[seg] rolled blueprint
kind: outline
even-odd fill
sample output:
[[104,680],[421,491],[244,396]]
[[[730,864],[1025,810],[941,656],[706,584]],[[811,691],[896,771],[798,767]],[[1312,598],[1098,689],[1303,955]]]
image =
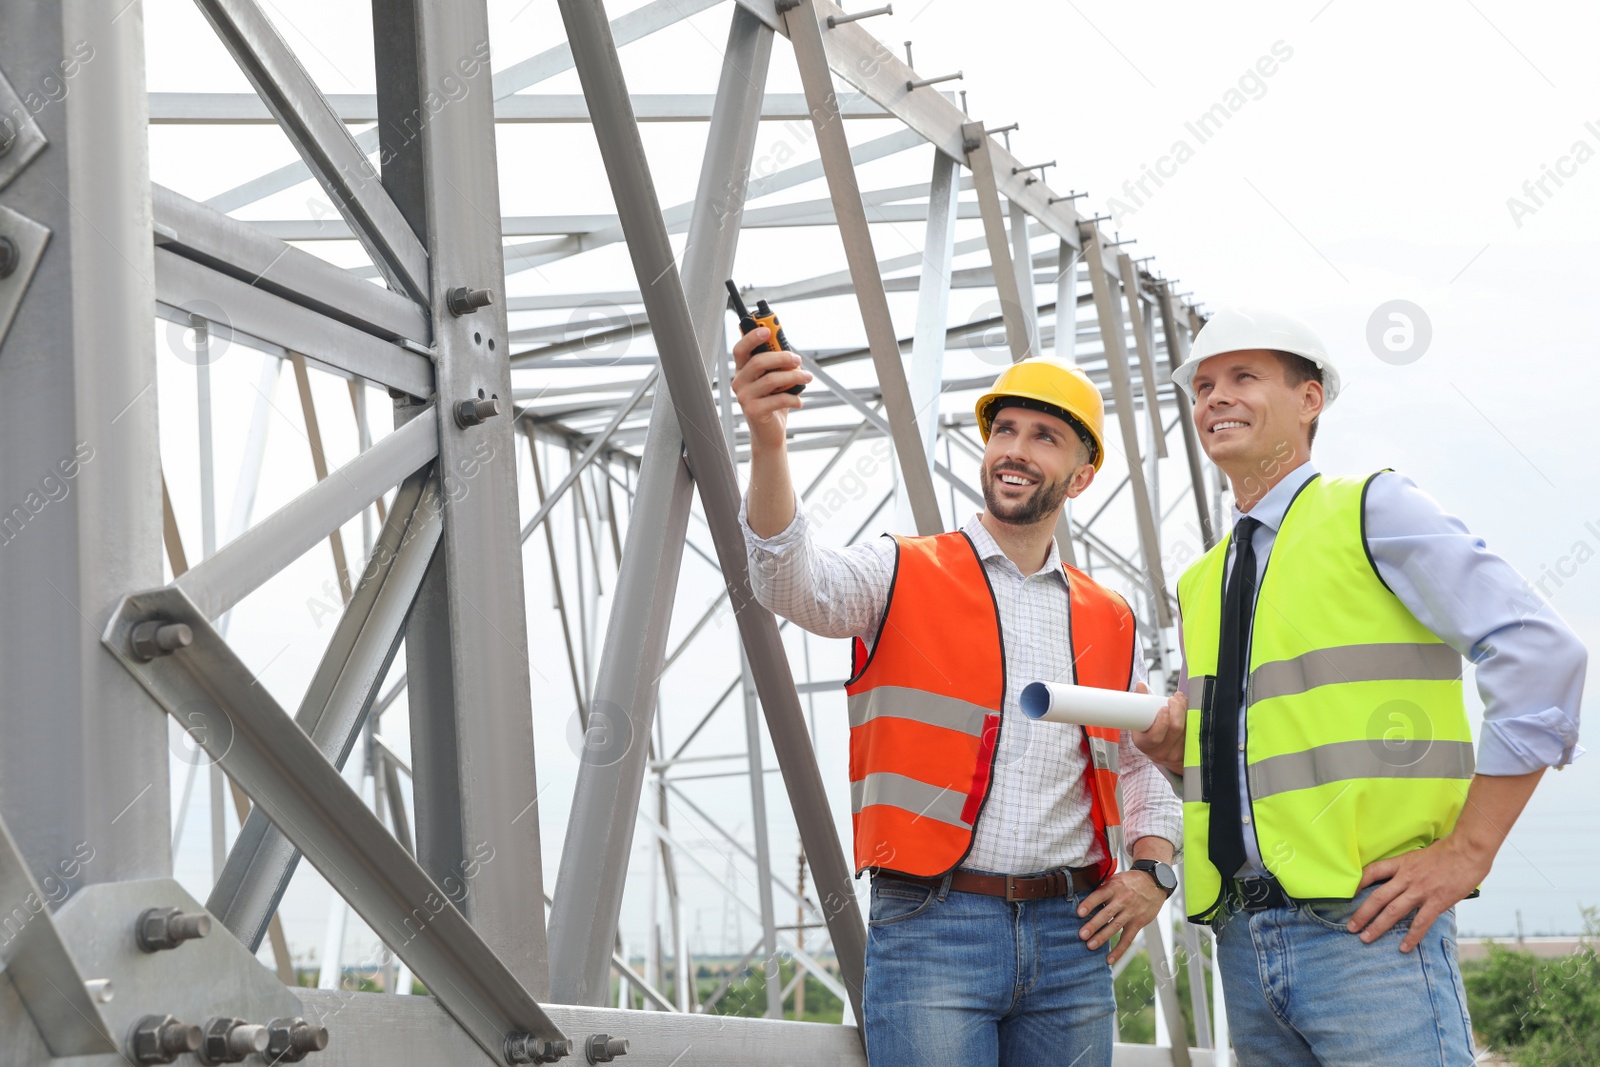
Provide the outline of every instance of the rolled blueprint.
[[1044,721],[1140,731],[1149,729],[1166,698],[1153,694],[1117,691],[1063,683],[1032,682],[1024,688],[1020,697],[1021,710],[1031,718]]

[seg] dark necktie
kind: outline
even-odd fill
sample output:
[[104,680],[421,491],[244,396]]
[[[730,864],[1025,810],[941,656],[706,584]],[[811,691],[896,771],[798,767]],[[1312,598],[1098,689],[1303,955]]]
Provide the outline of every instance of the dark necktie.
[[1212,712],[1212,745],[1209,754],[1212,782],[1209,835],[1209,855],[1224,879],[1231,879],[1245,861],[1242,831],[1238,760],[1239,742],[1239,712],[1243,699],[1250,629],[1257,586],[1256,558],[1253,546],[1253,533],[1263,524],[1247,515],[1239,520],[1233,534],[1234,557],[1225,589],[1217,675]]

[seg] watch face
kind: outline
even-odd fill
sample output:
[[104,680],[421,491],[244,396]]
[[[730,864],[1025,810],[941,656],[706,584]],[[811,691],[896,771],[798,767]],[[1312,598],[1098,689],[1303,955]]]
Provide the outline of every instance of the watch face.
[[1134,865],[1136,869],[1146,871],[1161,889],[1169,894],[1176,889],[1177,881],[1175,874],[1170,866],[1160,861],[1139,861]]

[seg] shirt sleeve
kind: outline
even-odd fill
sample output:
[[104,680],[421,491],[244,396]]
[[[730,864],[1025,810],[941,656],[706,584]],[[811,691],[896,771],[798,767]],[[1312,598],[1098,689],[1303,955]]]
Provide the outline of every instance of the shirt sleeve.
[[[1135,746],[1130,731],[1123,730],[1119,739],[1119,772],[1124,808],[1124,837],[1129,846],[1140,837],[1153,836],[1164,838],[1174,845],[1176,859],[1182,855],[1182,804],[1164,773]],[[1134,691],[1140,683],[1149,684],[1148,664],[1141,650],[1136,651],[1130,691]]]
[[893,582],[895,544],[885,537],[839,549],[816,544],[798,499],[793,522],[771,538],[758,537],[747,523],[748,498],[739,512],[756,599],[770,610],[818,636],[830,638],[861,637],[874,642]]
[[1182,858],[1182,805],[1167,777],[1134,743],[1130,731],[1124,730],[1121,734],[1119,747],[1120,783],[1124,807],[1124,837],[1129,847],[1141,837],[1154,836],[1166,839],[1174,845],[1176,858]]
[[1368,489],[1365,518],[1368,545],[1380,577],[1421,623],[1477,667],[1477,686],[1486,709],[1477,757],[1477,771],[1490,775],[1518,775],[1550,766],[1562,767],[1583,753],[1579,744],[1580,704],[1587,663],[1587,650],[1557,613],[1519,573],[1404,475],[1389,471],[1376,477]]

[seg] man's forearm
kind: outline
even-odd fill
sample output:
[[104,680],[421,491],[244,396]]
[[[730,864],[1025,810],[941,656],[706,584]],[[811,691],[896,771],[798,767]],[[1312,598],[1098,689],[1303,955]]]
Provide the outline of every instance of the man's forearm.
[[1150,859],[1171,865],[1175,855],[1173,843],[1159,836],[1148,835],[1138,838],[1132,845],[1131,852],[1134,860]]
[[773,537],[787,529],[795,518],[795,496],[785,447],[780,445],[775,448],[752,447],[751,471],[747,505],[747,520],[751,530],[758,536],[764,538]]
[[1505,776],[1478,774],[1472,779],[1464,806],[1455,827],[1444,841],[1487,868],[1491,863],[1534,791],[1544,772],[1542,768],[1526,774]]

